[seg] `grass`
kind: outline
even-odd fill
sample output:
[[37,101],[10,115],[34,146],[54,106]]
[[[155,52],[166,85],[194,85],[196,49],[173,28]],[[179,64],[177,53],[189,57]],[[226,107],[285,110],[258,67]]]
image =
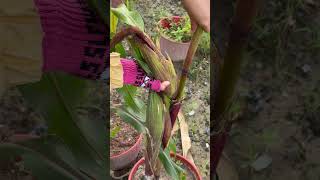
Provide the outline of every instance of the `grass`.
[[257,38],[256,41],[251,41],[249,45],[254,52],[263,54],[265,53],[273,57],[272,60],[279,69],[283,64],[283,60],[287,58],[288,53],[290,52],[286,47],[291,43],[295,30],[303,28],[309,28],[305,24],[301,23],[306,19],[300,14],[305,14],[307,10],[303,1],[299,0],[292,0],[290,1],[270,1],[265,5],[265,9],[256,21],[253,29],[254,37]]

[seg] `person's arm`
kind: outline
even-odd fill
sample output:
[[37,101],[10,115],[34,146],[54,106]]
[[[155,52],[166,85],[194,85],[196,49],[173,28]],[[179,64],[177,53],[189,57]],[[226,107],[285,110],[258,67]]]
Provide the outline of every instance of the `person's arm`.
[[182,3],[185,9],[190,17],[192,25],[192,30],[195,30],[196,26],[199,25],[207,32],[210,32],[210,0],[182,0]]
[[143,69],[140,67],[138,65],[134,60],[122,59],[121,58],[121,62],[123,69],[123,82],[124,84],[128,84],[153,90],[154,91],[159,92],[164,90],[169,86],[170,82],[168,81],[161,82],[160,80],[156,80],[147,76]]
[[[56,71],[63,72],[84,78],[93,80],[100,79],[101,73],[107,68],[107,53],[108,51],[106,39],[109,39],[109,33],[107,27],[100,18],[96,14],[87,1],[65,1],[61,4],[62,1],[50,0],[34,0],[39,17],[40,15],[41,28],[43,32],[42,42],[43,72],[49,72]],[[59,8],[63,6],[68,8]],[[59,15],[64,13],[64,16]]]

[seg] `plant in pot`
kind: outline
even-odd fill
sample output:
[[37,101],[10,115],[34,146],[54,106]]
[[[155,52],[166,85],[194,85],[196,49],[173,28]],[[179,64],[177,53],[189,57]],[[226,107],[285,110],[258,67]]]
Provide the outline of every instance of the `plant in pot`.
[[[165,57],[155,45],[149,36],[144,32],[143,23],[141,16],[128,10],[124,4],[116,8],[112,8],[112,13],[123,22],[130,26],[122,29],[113,36],[110,46],[112,50],[123,49],[119,47],[124,39],[128,41],[130,46],[133,51],[138,63],[149,75],[162,81],[166,80],[170,80],[170,86],[163,92],[158,93],[150,91],[145,108],[140,109],[139,114],[133,111],[133,107],[137,108],[142,107],[137,97],[132,98],[132,106],[123,106],[118,109],[118,113],[121,118],[132,125],[136,129],[144,134],[144,140],[145,144],[144,153],[144,159],[139,160],[130,173],[129,179],[138,179],[141,177],[148,179],[170,178],[177,179],[201,179],[199,172],[195,166],[189,161],[183,157],[170,152],[168,146],[172,128],[181,105],[187,74],[183,73],[179,80],[179,82],[172,62],[169,57]],[[187,72],[192,62],[192,59],[199,43],[202,32],[198,27],[192,38],[183,70]],[[181,167],[177,165],[181,163]],[[167,173],[163,172],[165,169]]]
[[[116,108],[111,108],[110,118],[110,124],[111,128],[110,135],[110,169],[113,171],[119,171],[124,169],[135,163],[135,159],[136,160],[141,149],[142,139],[143,135],[137,131],[129,124],[125,122],[118,116],[114,110],[112,110]],[[116,103],[114,99],[111,106]],[[125,87],[128,88],[134,88],[132,87]],[[113,99],[113,97],[110,98]]]
[[[110,138],[111,142],[110,151],[110,166],[111,170],[116,171],[122,171],[124,170],[133,163],[134,163],[141,149],[143,135],[130,126],[124,121],[123,122],[123,117],[121,117],[112,110],[116,109],[115,104],[133,108],[131,109],[138,113],[142,107],[137,107],[135,102],[137,101],[132,98],[136,95],[137,88],[130,85],[125,85],[125,86],[116,90],[111,92],[111,111],[110,118],[111,131]],[[110,12],[110,35],[111,33],[110,40],[116,32],[118,24],[118,19],[114,12]],[[116,46],[115,51],[120,53],[122,57],[127,57],[127,55],[122,44]],[[125,4],[128,5],[128,4],[133,5],[133,1],[126,1]],[[119,95],[122,97],[123,101],[119,100],[119,98],[114,98]],[[112,132],[117,130],[121,131],[118,133]],[[128,9],[126,9],[119,9],[124,11]],[[129,142],[124,142],[126,140]],[[122,172],[119,174],[123,174]]]
[[183,61],[186,57],[187,53],[190,43],[192,34],[191,31],[191,25],[189,16],[182,17],[178,16],[169,16],[171,17],[167,17],[161,18],[157,25],[157,26],[159,33],[159,43],[161,51],[164,54],[168,54],[173,61]]

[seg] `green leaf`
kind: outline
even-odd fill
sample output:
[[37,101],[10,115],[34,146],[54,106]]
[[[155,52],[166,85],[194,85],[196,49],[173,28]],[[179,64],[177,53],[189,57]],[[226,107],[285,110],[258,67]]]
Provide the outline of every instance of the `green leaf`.
[[9,157],[13,158],[18,156],[22,157],[24,164],[27,169],[31,170],[32,175],[39,179],[46,179],[50,180],[63,179],[81,179],[85,180],[89,177],[80,172],[71,152],[68,149],[58,138],[54,137],[48,137],[46,138],[41,138],[27,141],[22,144],[16,144],[6,143],[0,144],[0,161],[2,162]]
[[126,110],[130,113],[135,115],[140,122],[145,123],[146,119],[146,106],[144,102],[140,99],[137,96],[135,99],[137,107],[138,105],[139,110],[137,111],[128,106],[127,105]]
[[74,155],[77,162],[82,170],[94,177],[98,179],[102,178],[106,178],[107,174],[106,169],[108,155],[106,157],[107,149],[105,144],[107,141],[107,135],[105,120],[90,120],[81,118],[77,115],[76,108],[79,104],[86,101],[87,89],[87,81],[81,78],[60,73],[45,73],[40,82],[24,85],[18,87],[24,97],[30,105],[42,115],[48,124],[50,134],[55,134],[65,142]]
[[176,154],[176,144],[173,138],[171,138],[168,144],[167,148],[169,152],[174,152],[172,153]]
[[145,62],[143,58],[142,54],[140,50],[135,43],[134,41],[133,43],[133,41],[129,39],[129,43],[130,43],[132,49],[133,49],[135,60],[136,58],[137,62],[141,68],[145,71],[147,75],[152,76],[152,72],[149,67]]
[[135,99],[137,88],[137,87],[130,85],[125,85],[121,88],[118,88],[117,91],[120,95],[121,94],[124,100],[124,105],[131,107],[133,110],[138,111],[139,111],[139,108]]
[[115,34],[117,29],[118,19],[114,14],[115,13],[110,12],[110,32],[111,34]]
[[126,57],[127,55],[125,50],[122,44],[116,44],[115,47],[115,51],[121,54],[119,55],[122,57]]
[[[185,173],[185,170],[183,169],[173,161],[172,162],[172,158],[170,158],[171,163],[172,163],[176,170],[180,175]],[[165,151],[164,151],[167,156],[170,157],[170,152],[168,148],[166,148]]]
[[129,11],[126,6],[127,5],[121,4],[119,7],[115,8],[111,8],[111,10],[114,14],[114,15],[118,17],[118,19],[122,21],[124,23],[128,25],[137,27],[141,30],[144,31],[144,23],[142,18],[140,14],[136,11]]
[[117,111],[117,114],[120,116],[123,121],[129,124],[139,132],[142,133],[144,133],[146,129],[144,124],[143,122],[137,114],[131,111],[127,109],[129,108],[125,106],[121,106]]
[[169,176],[170,175],[173,179],[178,180],[179,180],[179,176],[175,166],[174,164],[176,163],[172,162],[172,161],[169,155],[166,154],[162,149],[163,148],[160,148],[159,157],[159,158],[165,169]]
[[111,130],[110,134],[110,138],[112,138],[112,139],[116,137],[117,133],[122,129],[118,126],[116,127],[115,128]]

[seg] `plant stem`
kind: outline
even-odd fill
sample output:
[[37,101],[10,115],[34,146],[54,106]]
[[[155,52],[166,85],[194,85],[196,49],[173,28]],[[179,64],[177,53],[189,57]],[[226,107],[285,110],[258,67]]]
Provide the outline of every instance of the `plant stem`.
[[223,149],[226,142],[227,134],[231,127],[231,124],[228,124],[227,120],[228,119],[224,118],[232,99],[239,76],[242,62],[242,54],[243,50],[246,45],[247,36],[250,30],[253,20],[257,13],[258,8],[258,4],[257,0],[238,0],[236,5],[236,9],[234,18],[232,24],[228,46],[226,52],[226,56],[224,60],[223,65],[220,71],[218,84],[216,88],[215,97],[213,104],[213,121],[211,124],[211,126],[214,131],[211,138],[212,151],[210,153],[212,163],[213,161],[213,166],[210,173],[213,177],[215,174],[216,167],[222,154]]
[[182,71],[178,88],[177,94],[175,100],[180,101],[182,100],[184,89],[188,73],[193,60],[194,55],[196,51],[200,41],[200,38],[203,32],[202,27],[201,29],[199,25],[192,37],[191,41],[187,54],[186,58],[184,62]]

